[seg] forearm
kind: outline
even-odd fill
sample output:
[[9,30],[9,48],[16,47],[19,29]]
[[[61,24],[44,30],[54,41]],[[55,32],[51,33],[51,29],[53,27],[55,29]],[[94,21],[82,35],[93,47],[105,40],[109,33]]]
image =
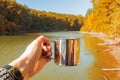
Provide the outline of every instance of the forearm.
[[[50,60],[49,58],[49,61],[46,57],[46,56],[42,56],[42,54],[41,56],[42,52],[43,47],[46,52],[47,52],[47,57],[50,57],[51,55],[51,50],[50,41],[46,38],[43,36],[41,36],[36,39],[30,44],[28,46],[23,54],[19,57],[13,61],[8,65],[5,67],[3,68],[5,69],[10,73],[6,75],[10,75],[11,79],[8,80],[27,80],[32,77],[36,74],[43,69],[43,68]],[[5,79],[1,79],[4,77],[1,77],[0,78],[0,80],[7,80]],[[2,76],[5,74],[2,74],[1,75],[2,71],[1,71],[0,74],[0,76],[3,75]],[[46,43],[46,45],[42,45],[45,43]]]
[[[3,68],[0,68],[0,80],[24,80],[28,80],[28,77],[26,73],[24,72],[26,72],[24,67],[26,67],[26,64],[24,59],[22,58],[23,59],[18,58],[17,59],[13,61],[8,65],[3,66]],[[16,74],[13,73],[18,73]],[[15,70],[15,71],[14,72],[14,70]],[[19,72],[16,72],[17,71]],[[25,79],[23,79],[23,78],[24,78]]]
[[24,79],[24,80],[28,80],[27,74],[24,72],[26,72],[25,68],[27,64],[26,64],[25,60],[26,62],[25,58],[20,59],[22,58],[17,58],[17,59],[10,63],[9,65],[13,66],[19,70],[22,75]]

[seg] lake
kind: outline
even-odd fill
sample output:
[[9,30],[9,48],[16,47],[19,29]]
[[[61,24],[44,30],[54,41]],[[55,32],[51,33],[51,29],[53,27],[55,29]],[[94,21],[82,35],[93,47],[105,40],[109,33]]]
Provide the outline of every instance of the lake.
[[70,32],[49,32],[47,33],[31,33],[22,35],[0,36],[0,66],[7,64],[15,59],[21,55],[29,43],[40,35],[43,35],[47,37],[52,41],[59,38],[80,38],[80,64],[76,66],[59,66],[55,64],[53,60],[45,66],[45,68],[35,76],[29,80],[119,80],[120,78],[120,68],[119,70],[120,64],[120,58],[119,60],[120,54],[120,45],[116,43],[120,42],[119,41],[108,39],[104,34],[98,33],[90,33]]

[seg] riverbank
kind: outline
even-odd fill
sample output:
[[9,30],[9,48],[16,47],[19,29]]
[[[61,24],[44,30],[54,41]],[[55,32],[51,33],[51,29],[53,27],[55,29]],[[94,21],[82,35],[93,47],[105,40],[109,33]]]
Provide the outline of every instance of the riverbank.
[[[89,51],[90,49],[90,51],[94,56],[95,60],[94,63],[90,69],[92,73],[91,77],[94,77],[96,74],[96,72],[100,72],[104,79],[107,80],[116,80],[120,79],[120,38],[117,38],[117,37],[113,39],[114,38],[111,38],[107,35],[101,34],[97,34],[93,33],[95,34],[89,33],[91,34],[86,34],[85,39],[84,38],[86,46]],[[92,79],[94,80],[98,80],[98,78],[94,78],[96,79]],[[97,69],[96,67],[97,65]]]
[[0,36],[5,35],[23,35],[31,33],[31,34],[34,33],[48,33],[52,32],[50,33],[54,32],[52,33],[57,32],[55,33],[60,32],[79,32],[79,30],[77,31],[78,30],[73,31],[69,31],[63,30],[59,31],[61,30],[51,31],[44,31],[40,30],[42,31],[35,30],[29,31],[25,31],[21,30],[20,32],[20,30],[18,31],[11,32],[5,31],[0,31]]

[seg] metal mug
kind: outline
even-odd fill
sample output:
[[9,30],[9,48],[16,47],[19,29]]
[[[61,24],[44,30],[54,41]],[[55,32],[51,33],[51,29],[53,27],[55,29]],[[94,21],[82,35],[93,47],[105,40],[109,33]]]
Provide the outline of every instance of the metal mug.
[[54,59],[54,62],[58,65],[73,66],[75,66],[79,64],[80,62],[80,38],[75,38],[65,39],[61,38],[63,39],[58,39],[51,42],[52,44],[51,43],[52,49],[52,59]]
[[78,38],[74,38],[76,39],[59,39],[54,41],[54,47],[53,45],[54,50],[53,54],[54,52],[54,62],[58,65],[73,66],[75,66],[79,64],[80,60],[80,39]]

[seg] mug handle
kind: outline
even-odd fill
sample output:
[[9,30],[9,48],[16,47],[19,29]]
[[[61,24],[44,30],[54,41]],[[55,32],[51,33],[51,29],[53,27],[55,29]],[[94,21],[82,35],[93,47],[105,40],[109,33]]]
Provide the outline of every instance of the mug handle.
[[[51,41],[51,51],[52,55],[51,56],[47,56],[47,52],[42,48],[42,56],[46,56],[44,57],[54,60],[55,59],[54,52],[54,41]],[[43,43],[43,45],[47,46],[47,43]]]

